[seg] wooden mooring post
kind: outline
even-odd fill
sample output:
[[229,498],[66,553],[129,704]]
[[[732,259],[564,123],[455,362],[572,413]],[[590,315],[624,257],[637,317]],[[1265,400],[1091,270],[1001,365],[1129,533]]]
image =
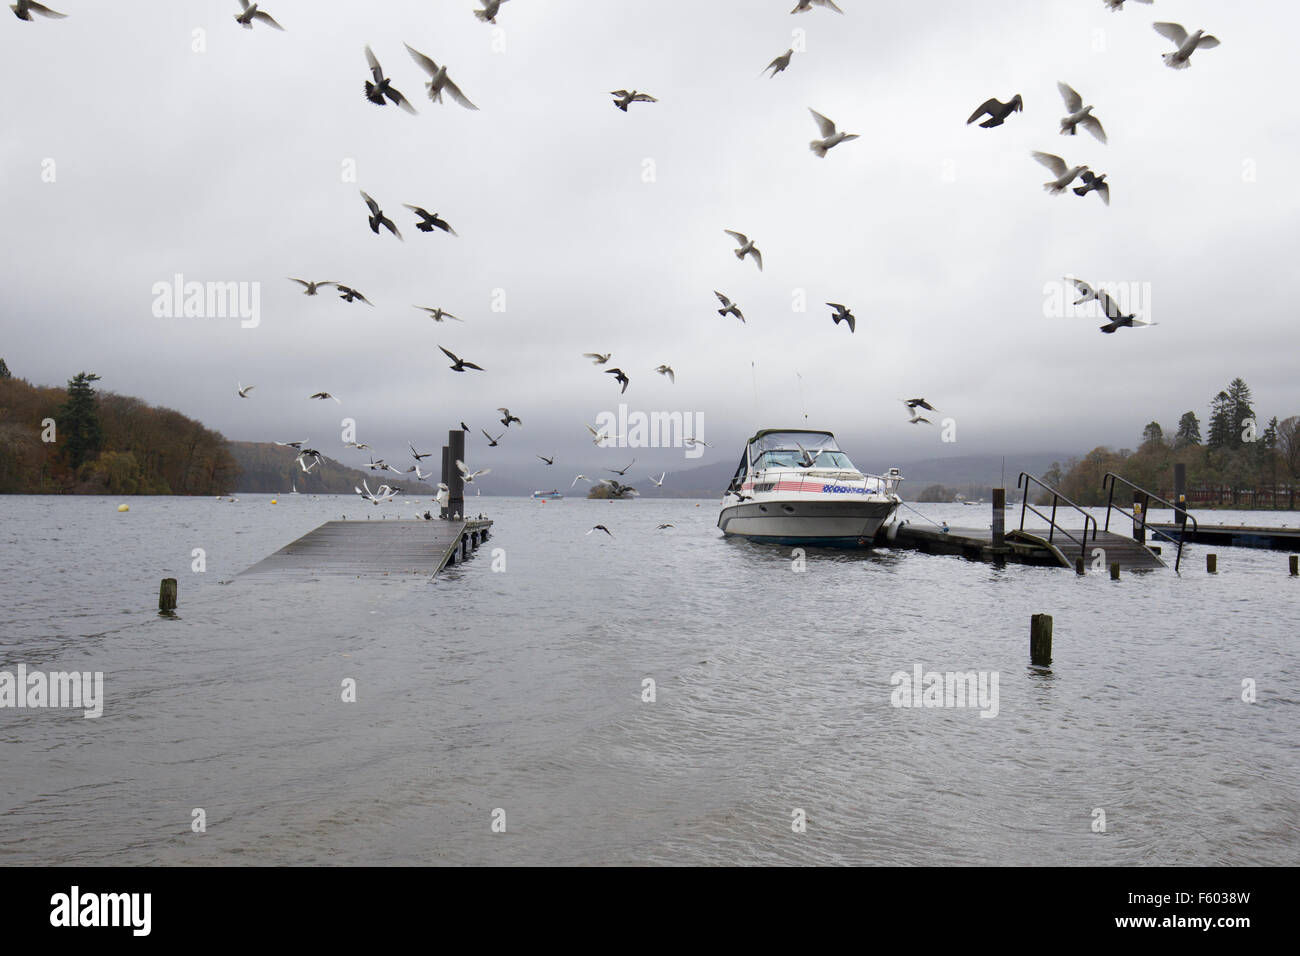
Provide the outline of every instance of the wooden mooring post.
[[165,578],[161,580],[159,596],[159,612],[168,612],[176,609],[178,598],[178,583],[176,578]]
[[1217,573],[1217,555],[1213,553],[1208,553],[1206,556],[1206,567],[1207,573],[1213,574]]
[[1110,567],[1110,576],[1111,580],[1118,581],[1120,578],[1121,566],[1119,562],[1111,562]]
[[1006,492],[1005,488],[992,488],[992,525],[991,546],[994,562],[1000,565],[1005,563],[1005,555],[1008,550],[1005,543],[1005,512]]
[[1289,570],[1290,576],[1296,576],[1300,575],[1300,556],[1294,554],[1289,556]]
[[1052,643],[1053,619],[1051,615],[1045,614],[1032,614],[1031,619],[1030,650],[1031,658],[1031,664],[1042,666],[1050,665],[1052,658]]
[[464,480],[455,462],[465,460],[465,433],[458,428],[448,432],[448,444],[449,474],[446,482],[449,488],[448,515],[453,518],[459,516],[464,518]]
[[[445,444],[441,449],[442,467],[440,481],[450,487],[450,473],[453,467],[449,457],[449,450]],[[445,519],[450,517],[450,513],[447,506],[440,507],[439,517]]]

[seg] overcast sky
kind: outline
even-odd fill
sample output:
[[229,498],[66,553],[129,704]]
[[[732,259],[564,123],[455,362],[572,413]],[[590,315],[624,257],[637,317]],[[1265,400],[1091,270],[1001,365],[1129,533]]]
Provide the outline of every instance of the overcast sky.
[[[16,375],[47,385],[93,369],[105,388],[178,409],[237,440],[302,439],[349,464],[366,458],[339,445],[340,419],[349,415],[378,454],[402,461],[407,439],[434,446],[461,420],[499,434],[499,405],[523,418],[497,449],[471,442],[470,464],[534,475],[548,487],[584,469],[627,464],[627,450],[593,450],[582,424],[618,407],[702,414],[708,454],[690,462],[678,451],[634,453],[648,472],[734,459],[754,428],[802,423],[835,431],[859,467],[877,471],[900,459],[1134,445],[1152,417],[1169,429],[1237,375],[1248,380],[1261,415],[1300,414],[1293,298],[1300,148],[1293,64],[1300,3],[1161,0],[1111,13],[1101,0],[946,0],[928,5],[840,0],[843,10],[790,15],[791,0],[508,0],[493,27],[474,18],[472,0],[267,0],[285,32],[236,25],[237,0],[50,0],[67,20],[0,21],[6,135],[0,142],[5,287],[0,352]],[[1097,316],[1047,317],[1043,287],[1067,274],[1150,289],[1135,307],[1159,325],[1101,335]],[[244,329],[237,318],[156,318],[153,287],[180,272],[189,281],[261,282],[260,325]],[[1046,194],[1036,149],[1109,173],[1113,201]],[[1182,72],[1166,68],[1152,20],[1173,20],[1221,39]],[[1111,142],[1058,135],[1061,79],[1094,104]],[[480,111],[430,102],[404,42],[443,64]],[[364,100],[367,42],[420,115]],[[900,397],[925,396],[956,422],[956,443],[941,444],[939,428],[907,425]],[[339,280],[360,289],[376,307],[302,295],[286,276]],[[1026,109],[992,131],[964,124],[979,102],[1022,94]],[[861,137],[816,158],[812,107]],[[418,233],[404,202],[442,213],[461,236]],[[370,233],[359,188],[371,193],[406,238]],[[799,28],[807,48],[775,79],[759,73]],[[725,228],[749,233],[763,252],[764,270],[735,259]],[[626,395],[581,353],[607,351],[632,380]],[[625,87],[659,97],[619,113],[607,92]],[[830,320],[824,301],[848,303],[859,319],[856,334]],[[749,322],[717,316],[714,288],[732,296]],[[440,344],[487,370],[452,373]],[[441,306],[466,320],[434,324],[415,305]],[[306,400],[319,389],[338,394],[343,404]],[[676,385],[652,371],[662,362],[676,369]],[[533,455],[558,455],[554,477]],[[247,401],[236,397],[236,381],[257,386]],[[801,289],[809,311],[792,310]]]

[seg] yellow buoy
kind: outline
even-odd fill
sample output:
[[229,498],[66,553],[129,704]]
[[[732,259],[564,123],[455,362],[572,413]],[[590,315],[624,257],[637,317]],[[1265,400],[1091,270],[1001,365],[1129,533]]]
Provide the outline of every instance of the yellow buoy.
[[129,511],[129,506],[124,503],[117,507],[118,512],[125,512]]
[[277,499],[271,499],[271,504],[277,504]]

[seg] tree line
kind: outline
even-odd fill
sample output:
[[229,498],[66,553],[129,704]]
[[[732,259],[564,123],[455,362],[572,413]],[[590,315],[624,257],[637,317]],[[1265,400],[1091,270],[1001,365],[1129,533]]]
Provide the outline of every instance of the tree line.
[[1239,376],[1210,400],[1207,432],[1203,438],[1200,420],[1192,410],[1182,414],[1171,438],[1156,420],[1146,424],[1137,450],[1097,447],[1083,457],[1053,464],[1041,479],[1082,506],[1106,504],[1101,482],[1108,471],[1115,473],[1160,496],[1173,500],[1173,465],[1180,463],[1186,466],[1189,505],[1245,507],[1295,507],[1296,492],[1300,484],[1300,415],[1279,420],[1275,414],[1264,423],[1256,412],[1250,388]]
[[135,398],[95,389],[100,376],[82,371],[68,381],[66,389],[34,385],[13,375],[0,358],[0,493],[169,494],[217,495],[232,490],[240,472],[223,436],[175,410],[153,406]]

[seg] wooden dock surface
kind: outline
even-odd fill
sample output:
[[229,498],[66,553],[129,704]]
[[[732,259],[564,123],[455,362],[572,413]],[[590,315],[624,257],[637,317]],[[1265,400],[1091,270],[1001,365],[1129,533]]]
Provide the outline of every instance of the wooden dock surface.
[[356,576],[367,575],[419,575],[432,578],[447,565],[459,561],[487,537],[490,520],[339,520],[327,522],[242,572],[238,578],[306,578],[324,575]]

